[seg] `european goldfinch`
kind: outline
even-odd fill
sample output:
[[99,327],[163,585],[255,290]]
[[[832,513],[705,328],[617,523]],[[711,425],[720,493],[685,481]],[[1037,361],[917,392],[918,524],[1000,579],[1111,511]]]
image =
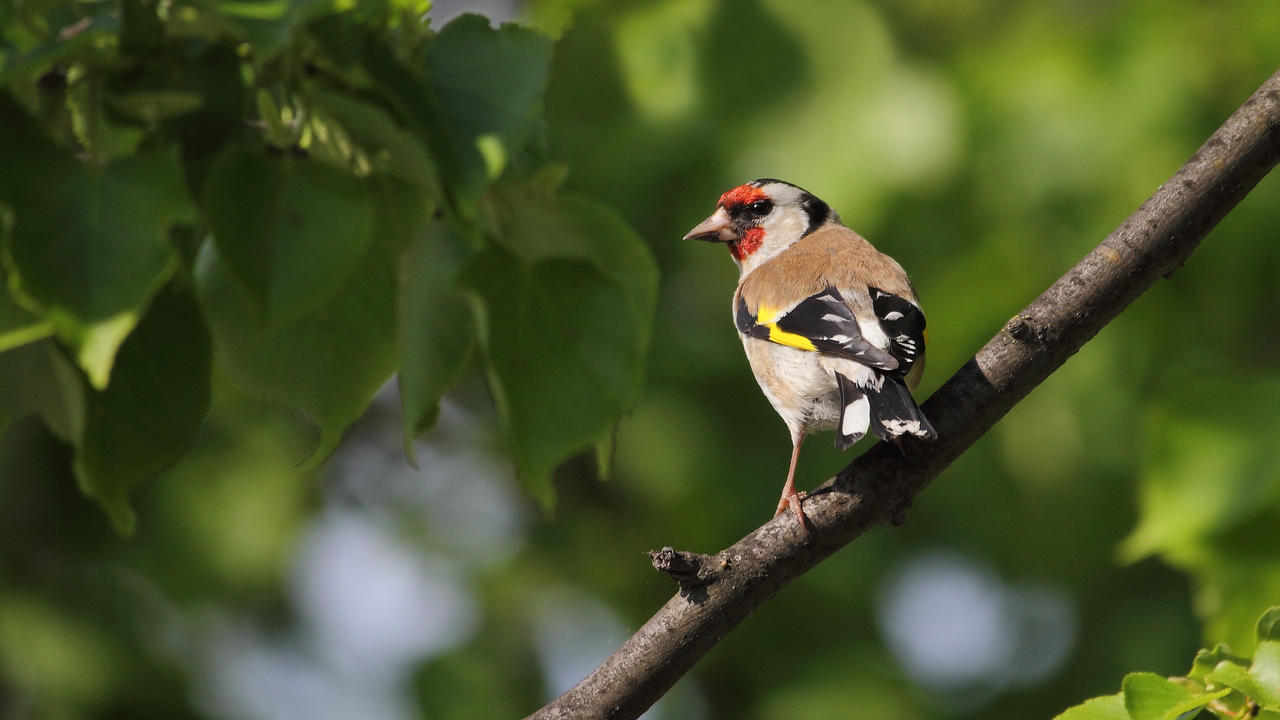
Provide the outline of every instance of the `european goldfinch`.
[[808,433],[836,429],[835,445],[843,451],[870,431],[879,438],[896,442],[905,435],[928,440],[937,436],[910,394],[924,371],[925,321],[912,285],[902,266],[845,226],[827,204],[798,186],[765,177],[734,188],[722,195],[713,214],[686,234],[685,238],[726,243],[741,275],[732,303],[732,314],[752,370],[765,396],[787,425],[793,445],[790,466],[775,517],[790,507],[804,529],[803,496],[795,491],[795,471],[802,442]]

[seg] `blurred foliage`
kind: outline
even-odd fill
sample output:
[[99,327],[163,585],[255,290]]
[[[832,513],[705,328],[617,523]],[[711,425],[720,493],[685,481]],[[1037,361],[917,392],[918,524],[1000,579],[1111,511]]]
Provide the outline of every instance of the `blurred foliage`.
[[[441,24],[416,1],[27,0],[0,4],[0,228],[6,289],[0,308],[0,717],[516,717],[590,670],[673,592],[641,553],[667,544],[714,552],[766,519],[785,471],[789,438],[752,380],[729,316],[734,267],[715,247],[678,241],[727,187],[765,175],[805,185],[912,273],[930,319],[931,344],[922,397],[1148,196],[1279,63],[1280,7],[1270,0],[1011,3],[997,0],[818,3],[814,0],[530,0],[523,28],[466,16]],[[812,571],[731,634],[653,712],[663,718],[1051,717],[1124,681],[1122,693],[1085,703],[1115,717],[1160,717],[1209,693],[1266,698],[1272,636],[1259,642],[1257,616],[1280,600],[1280,475],[1273,444],[1280,427],[1280,339],[1267,329],[1280,302],[1280,182],[1271,177],[1230,215],[1183,268],[1132,306],[920,496],[905,527],[871,534]],[[815,437],[801,458],[800,485],[812,487],[851,459]],[[1198,646],[1220,644],[1187,677],[1171,683]],[[100,502],[131,537],[119,537],[84,494]]]

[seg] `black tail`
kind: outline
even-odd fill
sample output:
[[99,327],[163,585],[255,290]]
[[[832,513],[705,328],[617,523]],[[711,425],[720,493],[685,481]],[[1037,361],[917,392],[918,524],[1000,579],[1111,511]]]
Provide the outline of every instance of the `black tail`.
[[902,380],[897,378],[883,377],[883,381],[878,391],[873,385],[861,388],[870,403],[870,430],[881,440],[891,440],[897,437],[908,435],[927,440],[936,439],[937,433],[925,417]]

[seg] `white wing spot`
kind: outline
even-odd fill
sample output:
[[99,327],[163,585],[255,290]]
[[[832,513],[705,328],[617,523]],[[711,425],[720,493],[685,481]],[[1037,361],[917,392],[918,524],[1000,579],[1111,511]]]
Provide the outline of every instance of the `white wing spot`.
[[884,320],[889,321],[895,321],[901,319],[904,314],[898,311],[893,311],[888,313],[884,316]]
[[918,420],[890,419],[885,419],[880,422],[891,435],[897,436],[905,434],[910,434],[916,436],[924,436],[925,434]]
[[841,433],[846,436],[858,435],[865,432],[869,424],[869,401],[864,395],[845,406],[841,427]]

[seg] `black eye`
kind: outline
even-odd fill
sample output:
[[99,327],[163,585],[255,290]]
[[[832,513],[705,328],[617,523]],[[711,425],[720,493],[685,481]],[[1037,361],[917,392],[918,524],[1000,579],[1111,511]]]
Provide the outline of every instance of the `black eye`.
[[771,201],[767,200],[758,200],[747,205],[747,209],[753,216],[762,217],[769,214],[771,212],[773,205]]

